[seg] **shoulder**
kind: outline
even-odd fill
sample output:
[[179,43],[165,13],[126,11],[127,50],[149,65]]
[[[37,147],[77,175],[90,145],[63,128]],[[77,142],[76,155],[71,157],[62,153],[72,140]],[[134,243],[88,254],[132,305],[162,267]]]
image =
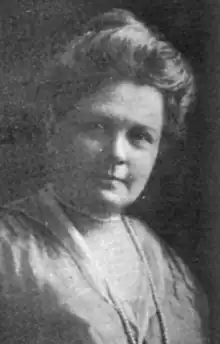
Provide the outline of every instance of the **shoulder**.
[[177,255],[175,251],[165,244],[164,253],[166,269],[167,273],[165,277],[166,289],[166,298],[164,304],[171,328],[179,327],[179,331],[185,339],[184,343],[190,343],[192,342],[196,344],[207,343],[210,335],[209,322],[209,307],[208,298],[198,280],[184,261]]
[[9,286],[12,280],[16,275],[16,282],[12,282],[17,283],[17,275],[21,261],[21,257],[27,249],[28,245],[28,233],[25,229],[22,213],[15,207],[22,201],[20,200],[0,207],[0,291],[5,293],[6,291],[8,292]]
[[36,193],[23,198],[18,199],[0,206],[0,219],[7,215],[12,214],[16,215],[16,213],[18,214],[22,212],[25,213],[27,213],[31,215],[36,215],[36,209],[37,211],[39,201],[39,197],[38,193]]
[[51,230],[45,230],[45,220],[43,214],[43,206],[37,194],[10,203],[0,207],[0,255],[7,256],[11,252],[12,257],[15,253],[20,254],[21,252],[30,251],[33,246],[40,247],[46,246],[48,242],[51,242]]
[[151,269],[157,269],[157,271],[151,271],[157,284],[158,283],[164,287],[159,287],[160,298],[162,303],[164,306],[164,311],[169,323],[169,327],[172,329],[176,328],[178,335],[184,337],[184,343],[205,343],[204,338],[208,337],[209,310],[208,299],[196,277],[180,256],[168,245],[151,229],[145,224],[138,220],[133,220],[136,231],[150,265]]
[[0,207],[0,237],[1,239],[7,237],[13,237],[20,236],[25,233],[25,229],[27,224],[27,220],[30,215],[29,207],[33,207],[33,201],[34,197],[28,197],[26,198],[20,199],[10,203],[4,205]]
[[33,202],[33,197],[27,197],[29,198],[20,199],[0,207],[0,254],[3,255],[8,256],[10,251],[13,256],[13,252],[20,250],[27,244],[31,237],[32,224],[30,220],[28,208]]
[[131,221],[132,221],[139,240],[147,256],[153,255],[154,257],[156,256],[163,268],[163,275],[166,280],[176,280],[181,281],[185,284],[192,287],[193,285],[200,286],[195,276],[187,265],[182,258],[178,255],[176,251],[171,247],[157,234],[145,223],[137,219],[132,218]]
[[7,293],[17,285],[19,290],[19,282],[25,283],[30,280],[34,283],[37,283],[35,274],[49,261],[60,258],[61,254],[63,254],[63,247],[53,234],[52,229],[48,228],[43,220],[41,209],[43,206],[40,202],[37,195],[32,197],[29,197],[6,205],[6,206],[0,208],[0,295],[1,293],[2,287]]

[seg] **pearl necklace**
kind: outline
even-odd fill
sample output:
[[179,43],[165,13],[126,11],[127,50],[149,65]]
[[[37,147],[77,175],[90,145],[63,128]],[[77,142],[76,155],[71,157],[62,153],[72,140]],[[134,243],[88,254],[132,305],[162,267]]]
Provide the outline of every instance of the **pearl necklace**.
[[[162,340],[164,344],[169,344],[169,339],[168,330],[166,325],[165,316],[161,308],[160,302],[157,294],[156,287],[154,283],[154,279],[149,264],[142,247],[137,239],[132,225],[128,218],[121,216],[115,217],[112,219],[122,220],[136,247],[141,259],[145,266],[149,281],[151,291],[156,308],[157,313],[162,335]],[[107,280],[104,278],[105,285],[108,291],[109,299],[110,303],[111,303],[118,313],[124,325],[127,336],[130,344],[142,344],[139,340],[135,338],[134,334],[129,321],[125,312],[118,298],[112,291]],[[95,217],[89,213],[83,211],[83,213],[79,208],[78,212],[84,215],[97,221],[105,222],[109,222],[111,218],[109,219],[101,219]],[[60,202],[74,210],[77,211],[77,208],[66,203],[57,196],[52,187],[53,186],[49,186],[49,189],[52,193]]]

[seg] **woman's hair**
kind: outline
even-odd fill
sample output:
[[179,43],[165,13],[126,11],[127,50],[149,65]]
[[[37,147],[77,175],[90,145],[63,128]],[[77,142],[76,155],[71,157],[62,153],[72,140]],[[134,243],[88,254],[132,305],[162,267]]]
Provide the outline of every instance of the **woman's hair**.
[[64,52],[57,54],[54,60],[47,69],[45,85],[49,86],[49,98],[57,116],[63,116],[78,100],[96,91],[106,83],[113,79],[124,80],[129,79],[140,85],[150,85],[155,87],[164,94],[165,104],[165,118],[164,131],[177,134],[181,131],[185,115],[193,101],[195,93],[194,77],[191,69],[180,53],[157,32],[136,19],[131,12],[119,9],[114,9],[92,19],[83,29],[65,48]]

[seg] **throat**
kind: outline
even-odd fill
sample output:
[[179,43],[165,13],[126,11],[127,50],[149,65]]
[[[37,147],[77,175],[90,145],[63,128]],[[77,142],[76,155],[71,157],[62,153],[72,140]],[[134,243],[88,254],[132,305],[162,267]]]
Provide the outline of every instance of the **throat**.
[[140,265],[141,263],[139,255],[133,242],[122,223],[121,225],[116,226],[110,225],[107,230],[91,233],[85,239],[94,259],[97,263],[100,269],[102,276],[106,278],[115,293],[123,300],[131,300],[132,298],[136,298],[140,279]]
[[123,229],[124,227],[123,221],[121,215],[106,217],[103,219],[98,218],[89,216],[88,215],[71,208],[67,207],[64,203],[59,202],[62,209],[67,216],[74,225],[79,232],[85,237],[98,236],[103,236],[105,232],[106,233],[110,233],[116,229],[114,228],[119,228]]
[[73,223],[77,229],[84,237],[85,238],[89,238],[93,237],[97,239],[100,237],[101,238],[104,236],[113,235],[110,233],[113,233],[116,229],[117,228],[123,231],[124,227],[124,226],[121,215],[109,217],[105,217],[104,220],[103,220],[99,218],[88,217],[87,215],[83,214],[80,212],[74,211],[74,212],[67,208],[62,209],[64,210],[66,214]]
[[89,221],[90,224],[94,223],[97,224],[101,224],[121,221],[121,214],[119,210],[111,209],[105,209],[104,205],[99,205],[95,204],[88,207],[88,205],[84,204],[84,206],[79,206],[77,201],[76,203],[66,201],[66,200],[61,197],[55,192],[53,187],[51,187],[51,191],[58,202],[68,216],[69,217],[73,220],[74,219],[80,219],[84,222]]
[[113,215],[106,217],[104,221],[99,218],[92,217],[67,204],[58,198],[57,200],[65,213],[76,228],[83,236],[86,243],[91,253],[94,260],[98,267],[98,271],[101,273],[101,277],[106,279],[111,287],[113,292],[115,292],[121,300],[131,300],[137,296],[137,291],[140,281],[140,267],[141,261],[135,245],[128,231],[125,223],[121,214]]

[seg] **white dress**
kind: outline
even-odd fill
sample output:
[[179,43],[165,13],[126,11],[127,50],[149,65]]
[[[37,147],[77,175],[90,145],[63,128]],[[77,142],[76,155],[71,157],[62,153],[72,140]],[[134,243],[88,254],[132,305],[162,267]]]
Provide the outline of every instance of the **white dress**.
[[[70,233],[68,226],[74,226],[69,219],[68,225],[64,219],[68,217],[50,192],[43,190],[37,194],[2,209],[0,223],[0,344],[7,344],[106,344],[130,344],[126,330],[117,310],[112,303],[107,300],[105,286],[95,274],[94,269],[85,256],[78,239]],[[150,269],[160,307],[165,319],[165,325],[169,339],[169,344],[197,344],[208,343],[208,309],[206,297],[190,271],[177,255],[145,225],[135,219],[130,219],[138,241],[144,253]],[[137,251],[128,235],[123,234],[123,240],[116,228],[103,242],[91,238],[87,240],[87,245],[98,263],[101,274],[105,273],[127,317],[137,343],[163,344],[164,340],[157,308],[149,284],[148,276],[141,263]],[[129,249],[130,256],[126,253]],[[115,270],[116,261],[118,265]]]

